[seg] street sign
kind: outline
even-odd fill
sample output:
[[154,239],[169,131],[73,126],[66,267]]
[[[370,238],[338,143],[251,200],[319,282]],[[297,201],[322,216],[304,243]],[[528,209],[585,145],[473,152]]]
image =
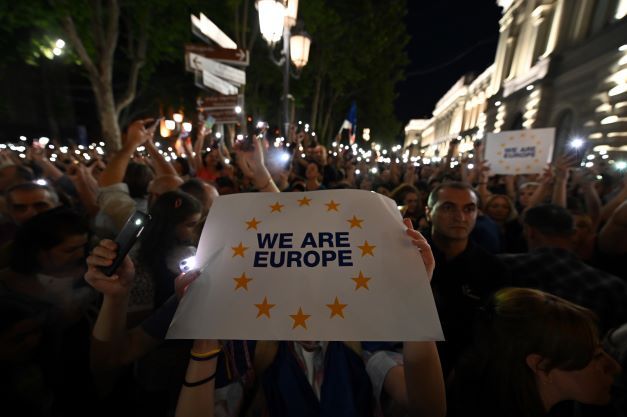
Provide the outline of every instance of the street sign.
[[229,95],[227,96],[217,96],[205,97],[198,100],[198,105],[197,109],[200,111],[209,111],[225,109],[233,109],[239,105],[241,106],[243,102],[243,95]]
[[207,87],[222,94],[227,95],[237,94],[238,90],[235,86],[206,71],[197,71],[197,78],[196,85],[199,85],[198,78],[200,78],[201,83],[202,87]]
[[203,57],[213,59],[220,62],[238,66],[249,66],[249,52],[242,49],[226,49],[211,45],[185,44],[185,50],[186,54],[193,53],[203,56]]
[[215,110],[207,112],[207,114],[212,116],[215,120],[215,124],[222,123],[239,123],[241,120],[241,115],[239,115],[232,109],[230,110]]
[[206,58],[194,53],[189,53],[187,58],[189,67],[196,71],[205,71],[239,86],[246,84],[246,75],[245,71],[233,68],[229,66],[220,63],[212,59]]
[[224,48],[229,49],[237,49],[236,43],[232,40],[209,19],[202,13],[200,13],[200,18],[198,18],[192,14],[191,17],[192,29],[197,28],[202,34]]

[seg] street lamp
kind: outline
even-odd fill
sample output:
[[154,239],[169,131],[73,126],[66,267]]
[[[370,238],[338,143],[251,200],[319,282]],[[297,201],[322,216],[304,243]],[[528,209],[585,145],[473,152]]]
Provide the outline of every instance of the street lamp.
[[[298,6],[298,0],[257,0],[256,5],[259,15],[260,29],[262,36],[267,42],[271,49],[271,60],[278,66],[283,66],[283,92],[282,96],[283,112],[284,134],[288,138],[289,128],[289,92],[290,60],[299,72],[307,64],[311,42],[311,38],[306,32],[302,31],[292,34],[292,28],[296,25]],[[280,60],[275,59],[272,53],[272,49],[282,37],[283,47]]]

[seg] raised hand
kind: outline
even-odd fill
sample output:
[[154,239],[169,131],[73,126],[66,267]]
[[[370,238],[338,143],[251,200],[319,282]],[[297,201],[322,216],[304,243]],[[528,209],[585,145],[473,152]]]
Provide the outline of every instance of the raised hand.
[[197,279],[200,275],[200,271],[196,270],[192,270],[181,274],[175,278],[175,282],[174,284],[175,288],[175,292],[179,301],[183,298],[190,284]]
[[422,234],[415,230],[410,219],[403,219],[404,223],[407,228],[406,233],[408,236],[412,238],[412,244],[418,248],[426,269],[429,281],[431,281],[435,267],[435,261],[433,253],[429,244]]
[[125,258],[118,269],[108,278],[100,268],[110,266],[117,255],[116,251],[117,247],[116,243],[108,239],[104,239],[96,246],[87,258],[88,269],[84,279],[95,289],[105,295],[115,297],[127,295],[130,290],[135,273],[134,266],[129,257],[125,255]]
[[126,139],[124,145],[130,148],[135,149],[147,141],[151,139],[154,134],[154,128],[146,128],[146,125],[155,119],[143,119],[134,121],[129,127],[127,132]]

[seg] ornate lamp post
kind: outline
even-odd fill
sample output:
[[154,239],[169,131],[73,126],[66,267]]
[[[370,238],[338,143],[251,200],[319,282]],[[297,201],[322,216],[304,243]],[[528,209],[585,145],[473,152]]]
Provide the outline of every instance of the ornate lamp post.
[[304,31],[297,31],[292,34],[292,28],[296,25],[298,5],[298,0],[259,0],[255,3],[259,13],[260,29],[262,35],[272,50],[279,40],[283,41],[281,56],[277,61],[271,53],[271,60],[278,66],[283,66],[283,92],[282,96],[283,112],[284,136],[288,137],[289,125],[289,105],[288,100],[289,92],[290,60],[294,65],[298,74],[307,63],[312,38]]

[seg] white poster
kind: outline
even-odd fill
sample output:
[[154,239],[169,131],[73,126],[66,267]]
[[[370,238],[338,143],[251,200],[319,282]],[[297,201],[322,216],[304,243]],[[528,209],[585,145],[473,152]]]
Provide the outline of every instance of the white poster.
[[489,163],[491,174],[515,175],[522,174],[541,174],[548,163],[552,161],[555,133],[555,128],[508,131],[487,134],[484,159]]
[[168,333],[168,338],[211,339],[367,341],[400,341],[443,340],[443,335],[423,262],[417,249],[411,242],[394,201],[378,194],[360,190],[333,190],[302,193],[250,193],[221,196],[214,203],[204,227],[196,258],[204,273],[191,285],[179,306]]

